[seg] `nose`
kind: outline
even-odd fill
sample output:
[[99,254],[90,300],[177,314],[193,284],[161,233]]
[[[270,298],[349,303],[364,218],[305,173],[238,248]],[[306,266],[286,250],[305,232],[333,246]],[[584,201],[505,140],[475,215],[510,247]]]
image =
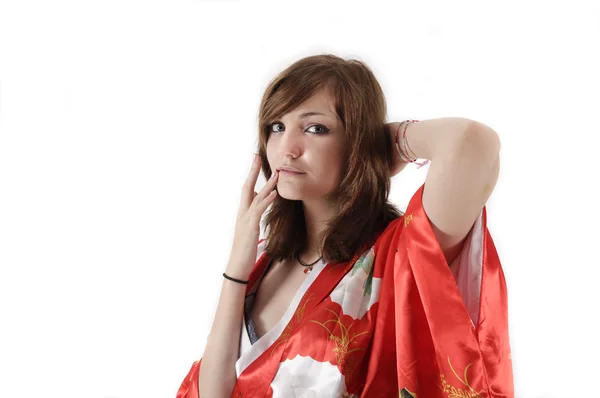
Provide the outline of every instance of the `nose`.
[[302,130],[299,128],[292,128],[288,127],[283,133],[280,140],[280,150],[284,156],[290,155],[294,158],[297,158],[300,154],[302,150],[304,137]]

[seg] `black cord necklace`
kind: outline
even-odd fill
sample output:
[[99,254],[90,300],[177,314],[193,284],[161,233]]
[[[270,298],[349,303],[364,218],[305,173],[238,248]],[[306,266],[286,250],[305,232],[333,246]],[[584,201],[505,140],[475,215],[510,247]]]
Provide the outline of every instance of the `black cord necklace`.
[[312,270],[314,265],[318,262],[323,258],[322,256],[314,262],[310,264],[307,264],[301,261],[299,257],[299,251],[296,251],[296,252],[295,256],[299,263],[305,268],[303,272],[306,274],[309,274]]

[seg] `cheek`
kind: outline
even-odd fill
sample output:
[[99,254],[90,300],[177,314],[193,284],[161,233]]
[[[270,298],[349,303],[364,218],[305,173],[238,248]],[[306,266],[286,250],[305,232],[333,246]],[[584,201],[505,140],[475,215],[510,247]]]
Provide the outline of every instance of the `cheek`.
[[267,144],[266,151],[267,161],[270,169],[273,170],[273,159],[274,161],[272,154],[272,146],[268,145]]
[[335,170],[335,174],[334,177],[336,181],[335,184],[339,184],[343,178],[343,175],[345,171],[345,159],[341,156],[339,156],[339,157],[335,159],[336,163],[331,165],[332,170]]
[[334,169],[337,173],[341,172],[342,166],[342,164],[344,161],[341,151],[340,152],[338,148],[334,148],[336,149],[333,149],[329,152],[329,156],[327,157],[328,167],[333,171]]
[[332,181],[333,182],[339,180],[342,173],[342,164],[343,160],[340,155],[333,155],[332,157],[331,152],[328,155],[323,157],[324,160],[319,168],[322,174],[322,177]]

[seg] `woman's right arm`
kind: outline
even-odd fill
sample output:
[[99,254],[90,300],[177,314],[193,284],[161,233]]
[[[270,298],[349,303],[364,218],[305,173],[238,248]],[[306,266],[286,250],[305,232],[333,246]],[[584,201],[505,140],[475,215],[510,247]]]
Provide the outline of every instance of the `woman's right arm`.
[[[223,397],[230,397],[237,379],[235,364],[239,356],[240,333],[242,324],[244,299],[247,285],[224,279],[216,312],[202,359],[202,365],[198,376],[200,397],[218,398]],[[247,280],[255,264],[257,257],[257,247],[259,239],[261,216],[277,195],[275,188],[278,173],[276,171],[258,194],[254,190],[260,167],[260,157],[256,156],[250,173],[242,189],[242,195],[238,212],[233,244],[225,274],[236,279]]]
[[[216,312],[202,360],[199,376],[199,389],[200,397],[230,397],[237,378],[235,368],[235,364],[239,356],[239,347],[245,291],[246,285],[237,283],[223,278],[222,288]],[[246,278],[239,278],[228,266],[226,274],[235,278],[247,280]]]

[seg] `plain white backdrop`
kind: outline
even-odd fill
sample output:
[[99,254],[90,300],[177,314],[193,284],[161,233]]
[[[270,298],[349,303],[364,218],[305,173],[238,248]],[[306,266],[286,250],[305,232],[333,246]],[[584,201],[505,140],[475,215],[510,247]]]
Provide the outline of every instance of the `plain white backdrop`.
[[[464,116],[487,124],[499,133],[502,145],[500,178],[487,205],[488,223],[507,278],[516,397],[600,396],[595,381],[600,370],[599,275],[598,149],[600,10],[597,2],[484,2],[224,1],[1,1],[0,6],[0,397],[121,398],[173,397],[194,361],[200,358],[210,329],[232,240],[240,192],[256,149],[258,105],[269,80],[294,61],[309,54],[330,53],[367,62],[379,80],[387,97],[388,121]],[[390,200],[404,210],[415,190],[424,182],[428,168],[411,165],[393,179]],[[257,190],[265,183],[261,175]]]

